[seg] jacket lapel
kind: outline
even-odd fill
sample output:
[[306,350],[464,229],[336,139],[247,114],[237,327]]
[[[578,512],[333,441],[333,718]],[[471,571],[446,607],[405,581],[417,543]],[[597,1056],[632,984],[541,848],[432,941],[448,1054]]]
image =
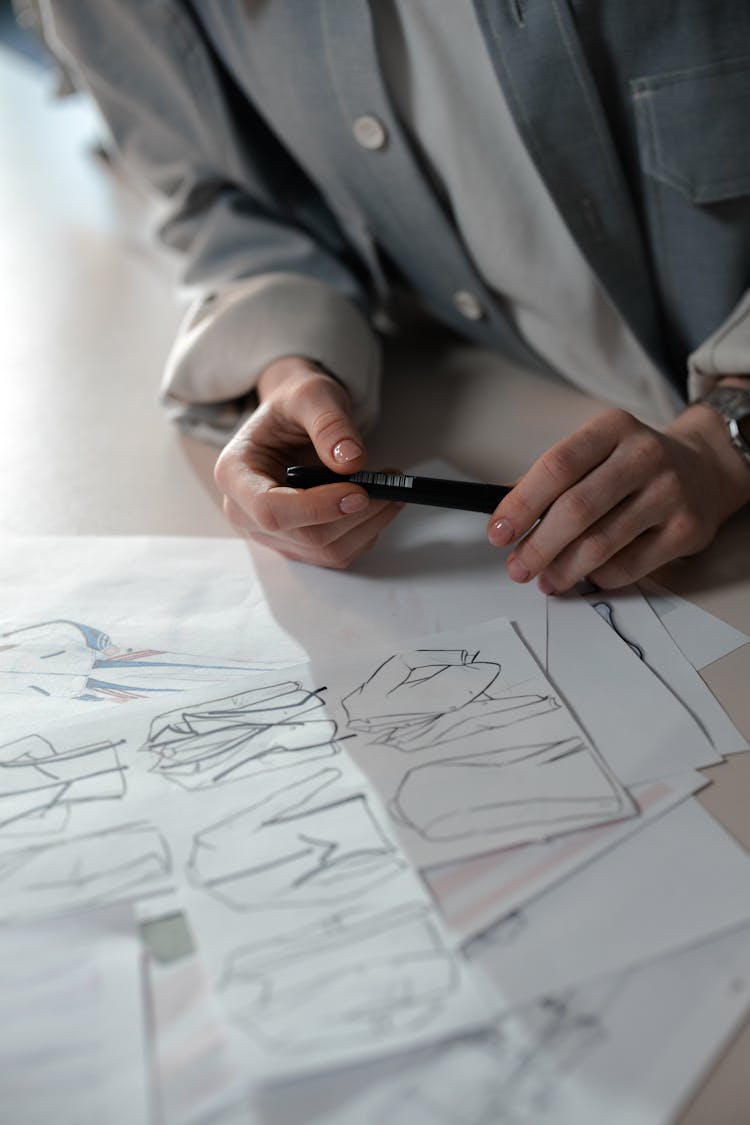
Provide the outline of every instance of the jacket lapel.
[[640,228],[616,148],[566,0],[474,0],[475,8],[500,85],[528,151],[570,231],[596,275],[642,345],[660,366],[666,366],[661,349],[657,303]]

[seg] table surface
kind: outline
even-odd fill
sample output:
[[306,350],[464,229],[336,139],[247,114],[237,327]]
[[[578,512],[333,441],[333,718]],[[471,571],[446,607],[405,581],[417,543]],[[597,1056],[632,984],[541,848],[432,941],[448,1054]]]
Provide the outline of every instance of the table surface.
[[[182,310],[175,293],[176,264],[152,251],[149,230],[155,220],[135,190],[94,153],[101,136],[96,116],[82,98],[55,104],[49,79],[0,48],[0,207],[5,220],[0,252],[0,383],[3,405],[0,415],[0,535],[228,535],[212,473],[216,450],[183,436],[167,422],[156,398],[160,372]],[[431,333],[399,347],[389,361],[381,422],[369,440],[370,463],[406,466],[438,456],[478,479],[513,480],[540,452],[603,406],[555,380],[512,371],[496,357]],[[667,587],[750,634],[750,511],[746,510],[724,527],[710,548],[700,556],[665,567],[655,576]],[[681,1125],[747,1125],[750,1102],[750,1020],[678,1117]],[[750,849],[750,753],[704,772],[715,782],[698,798],[745,846]],[[740,729],[750,739],[750,645],[706,668],[703,676]]]

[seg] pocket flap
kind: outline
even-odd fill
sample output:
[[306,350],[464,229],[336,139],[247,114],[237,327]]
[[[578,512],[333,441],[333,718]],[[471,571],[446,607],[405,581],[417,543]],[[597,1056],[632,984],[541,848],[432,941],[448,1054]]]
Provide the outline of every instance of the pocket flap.
[[630,84],[637,124],[642,164],[648,174],[678,190],[696,203],[717,202],[750,193],[750,55],[716,64],[634,79]]

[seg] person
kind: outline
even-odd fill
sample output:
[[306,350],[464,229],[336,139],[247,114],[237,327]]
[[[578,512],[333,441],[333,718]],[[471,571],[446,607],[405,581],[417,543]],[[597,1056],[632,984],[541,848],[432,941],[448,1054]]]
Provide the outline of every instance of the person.
[[44,32],[98,103],[125,162],[162,200],[161,238],[185,257],[184,279],[195,297],[167,363],[163,397],[182,424],[226,442],[215,467],[227,517],[243,533],[291,558],[334,568],[349,565],[373,544],[398,511],[347,482],[301,492],[284,486],[283,468],[310,455],[345,474],[366,463],[365,432],[378,413],[379,319],[401,290],[413,294],[438,320],[523,367],[554,372],[613,404],[534,462],[487,522],[490,543],[513,546],[506,565],[514,581],[536,580],[544,593],[563,592],[585,576],[604,588],[618,587],[708,544],[723,521],[750,501],[750,160],[745,139],[750,89],[750,8],[727,1],[681,6],[667,20],[649,0],[566,5],[547,0],[227,0],[97,0],[45,0]]

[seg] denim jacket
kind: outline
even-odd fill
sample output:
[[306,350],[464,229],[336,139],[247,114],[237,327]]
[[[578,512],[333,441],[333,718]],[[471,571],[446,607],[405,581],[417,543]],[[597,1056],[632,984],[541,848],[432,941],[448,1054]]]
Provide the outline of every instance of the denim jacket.
[[[358,419],[366,424],[377,410],[378,349],[371,316],[404,283],[440,321],[525,366],[543,367],[479,276],[399,123],[381,74],[368,0],[96,0],[46,0],[46,29],[95,97],[127,162],[166,202],[161,238],[185,256],[185,279],[197,296],[168,364],[167,394],[186,404],[224,403],[246,395],[260,369],[277,356],[297,352],[315,358],[350,386]],[[650,0],[472,0],[500,85],[534,163],[580,249],[637,339],[662,371],[684,388],[689,368],[693,395],[719,374],[750,372],[750,147],[750,7],[731,0],[685,0],[669,18]]]

